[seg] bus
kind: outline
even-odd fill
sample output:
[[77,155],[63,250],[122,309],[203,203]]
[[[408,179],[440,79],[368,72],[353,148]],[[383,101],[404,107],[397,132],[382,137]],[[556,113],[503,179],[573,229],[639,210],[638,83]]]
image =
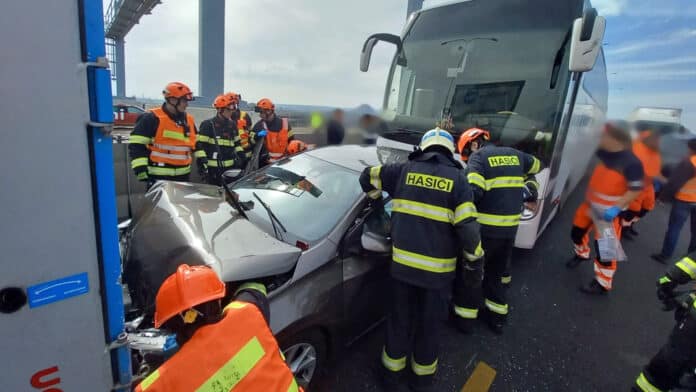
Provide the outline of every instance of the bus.
[[530,248],[584,175],[596,149],[602,126],[606,119],[608,86],[602,43],[606,22],[587,0],[469,0],[449,3],[415,12],[410,15],[401,35],[381,33],[370,36],[363,45],[360,67],[363,72],[368,71],[372,50],[378,42],[393,44],[396,50],[387,79],[383,104],[383,118],[389,130],[378,139],[378,151],[383,162],[403,159],[424,132],[440,124],[448,124],[456,137],[469,127],[488,129],[495,144],[509,146],[536,155],[545,165],[545,169],[536,176],[541,188],[537,211],[523,209],[515,245],[521,248]]

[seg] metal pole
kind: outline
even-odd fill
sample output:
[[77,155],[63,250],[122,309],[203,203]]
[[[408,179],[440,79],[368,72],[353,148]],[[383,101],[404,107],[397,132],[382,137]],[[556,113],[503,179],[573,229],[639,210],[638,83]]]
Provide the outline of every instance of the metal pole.
[[199,88],[201,92],[197,93],[207,101],[212,101],[214,97],[223,92],[224,86],[224,44],[225,22],[225,0],[199,0]]
[[115,40],[115,60],[116,88],[116,96],[122,98],[126,96],[126,92],[125,89],[126,85],[125,74],[125,43],[124,38],[119,38]]

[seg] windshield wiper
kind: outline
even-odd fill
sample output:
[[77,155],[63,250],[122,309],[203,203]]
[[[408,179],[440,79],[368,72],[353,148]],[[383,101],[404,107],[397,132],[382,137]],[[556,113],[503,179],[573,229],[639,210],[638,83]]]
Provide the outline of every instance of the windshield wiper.
[[278,218],[272,211],[270,207],[254,192],[252,192],[253,196],[255,197],[268,213],[269,219],[272,225],[275,237],[277,239],[282,241],[283,239],[279,232],[279,227],[285,234],[287,231],[280,220]]

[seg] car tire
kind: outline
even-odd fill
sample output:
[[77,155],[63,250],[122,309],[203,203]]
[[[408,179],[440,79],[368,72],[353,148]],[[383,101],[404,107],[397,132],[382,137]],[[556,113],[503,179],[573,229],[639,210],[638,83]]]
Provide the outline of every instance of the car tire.
[[321,376],[325,372],[328,361],[328,355],[326,337],[320,330],[308,330],[300,333],[286,340],[281,343],[281,350],[285,358],[286,362],[295,376],[297,383],[306,391],[311,391],[313,386],[316,386]]

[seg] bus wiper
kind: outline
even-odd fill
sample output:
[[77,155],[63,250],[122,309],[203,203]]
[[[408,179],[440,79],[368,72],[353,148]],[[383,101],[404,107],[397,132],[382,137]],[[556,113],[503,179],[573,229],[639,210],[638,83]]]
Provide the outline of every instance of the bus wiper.
[[287,231],[280,220],[278,218],[272,211],[270,207],[254,192],[252,192],[253,196],[257,199],[267,212],[276,238],[277,239],[282,241],[283,239],[279,232],[279,227],[283,233],[286,233]]

